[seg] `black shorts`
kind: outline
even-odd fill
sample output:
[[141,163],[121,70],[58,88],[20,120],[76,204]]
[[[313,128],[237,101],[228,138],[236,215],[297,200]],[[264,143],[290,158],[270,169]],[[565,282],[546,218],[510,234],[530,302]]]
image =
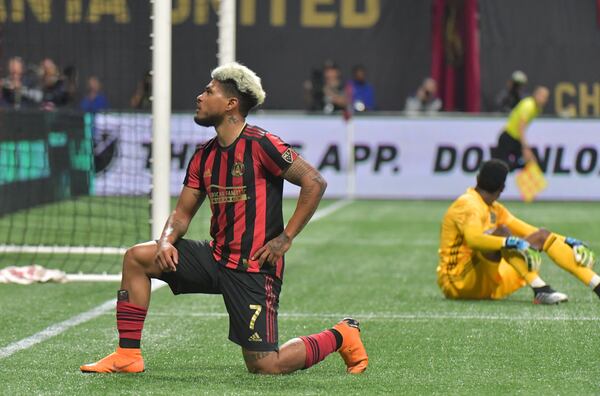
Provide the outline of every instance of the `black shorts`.
[[174,244],[178,251],[179,257],[176,272],[163,272],[159,278],[169,284],[172,291],[175,295],[193,293],[216,294],[222,294],[229,317],[229,339],[244,348],[253,351],[278,351],[278,331],[277,320],[281,280],[271,275],[259,273],[250,273],[227,268],[217,263],[212,254],[212,250],[208,241],[197,241],[181,239]]
[[508,164],[510,171],[524,167],[524,162],[522,158],[522,146],[520,142],[512,137],[505,131],[503,131],[499,138],[497,147],[495,148],[492,157],[498,159],[502,160]]

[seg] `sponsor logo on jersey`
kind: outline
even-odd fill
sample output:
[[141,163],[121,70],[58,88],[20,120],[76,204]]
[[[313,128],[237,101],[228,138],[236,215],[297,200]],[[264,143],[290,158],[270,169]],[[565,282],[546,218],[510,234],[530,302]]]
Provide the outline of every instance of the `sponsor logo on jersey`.
[[226,203],[232,203],[240,201],[244,201],[248,199],[246,191],[247,190],[246,186],[236,186],[228,187],[211,184],[209,187],[209,191],[208,195],[211,203],[213,204]]

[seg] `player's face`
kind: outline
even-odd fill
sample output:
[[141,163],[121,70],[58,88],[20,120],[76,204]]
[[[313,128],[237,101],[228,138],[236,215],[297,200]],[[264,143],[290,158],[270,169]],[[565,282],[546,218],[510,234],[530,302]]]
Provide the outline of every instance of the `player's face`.
[[225,96],[218,81],[212,80],[205,88],[201,94],[197,96],[197,107],[194,120],[198,125],[205,126],[214,126],[220,123],[224,116],[229,102],[229,98]]
[[547,102],[549,97],[549,92],[546,88],[541,88],[535,91],[535,99],[539,106],[539,107],[543,108]]

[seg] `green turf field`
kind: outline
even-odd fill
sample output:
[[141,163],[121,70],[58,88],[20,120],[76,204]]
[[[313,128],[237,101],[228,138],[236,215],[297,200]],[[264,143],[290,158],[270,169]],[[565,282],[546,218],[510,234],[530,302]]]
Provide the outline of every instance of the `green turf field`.
[[[148,240],[150,236],[149,209],[149,198],[145,196],[133,197],[123,196],[121,197],[80,197],[56,203],[43,205],[20,211],[10,215],[0,216],[0,245],[58,246],[85,246],[125,248],[139,242]],[[0,266],[37,264],[50,268],[59,268],[69,273],[115,273],[120,271],[119,256],[109,255],[50,254],[35,252],[0,253]]]
[[[341,358],[334,354],[315,367],[287,376],[261,377],[246,373],[239,348],[227,340],[227,319],[220,296],[173,296],[166,287],[155,292],[144,331],[146,373],[135,375],[83,375],[77,367],[112,352],[117,339],[113,311],[76,326],[52,338],[0,360],[0,394],[79,394],[83,395],[134,394],[362,394],[454,394],[465,395],[544,394],[585,395],[600,394],[600,299],[545,258],[541,274],[553,287],[570,295],[570,302],[559,306],[533,306],[532,293],[524,288],[506,300],[497,302],[445,301],[438,290],[435,275],[439,222],[448,202],[382,201],[356,201],[307,226],[288,254],[279,318],[280,343],[297,335],[311,334],[331,326],[345,315],[353,315],[361,322],[363,339],[370,356],[370,367],[363,376],[346,376]],[[117,284],[72,283],[28,286],[0,285],[0,349],[98,306],[115,296]],[[529,222],[588,240],[596,250],[600,250],[600,203],[507,203],[511,211]],[[204,210],[189,235],[199,238],[206,237],[208,216]],[[293,201],[286,201],[286,215],[293,211]]]

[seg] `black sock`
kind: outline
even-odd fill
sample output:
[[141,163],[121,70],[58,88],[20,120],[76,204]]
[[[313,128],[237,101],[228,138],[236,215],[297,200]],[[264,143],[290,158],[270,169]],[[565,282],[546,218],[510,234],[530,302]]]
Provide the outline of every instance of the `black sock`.
[[119,341],[119,347],[124,348],[137,348],[139,349],[141,345],[141,341],[139,340],[124,338],[120,338]]
[[343,338],[340,332],[335,329],[329,329],[329,331],[331,331],[335,337],[336,341],[336,350],[339,350],[341,347],[343,340]]
[[534,295],[536,295],[541,292],[545,292],[550,293],[554,291],[549,285],[544,285],[546,286],[539,287],[535,288],[537,287],[533,287]]
[[593,290],[600,298],[600,284],[596,286]]

